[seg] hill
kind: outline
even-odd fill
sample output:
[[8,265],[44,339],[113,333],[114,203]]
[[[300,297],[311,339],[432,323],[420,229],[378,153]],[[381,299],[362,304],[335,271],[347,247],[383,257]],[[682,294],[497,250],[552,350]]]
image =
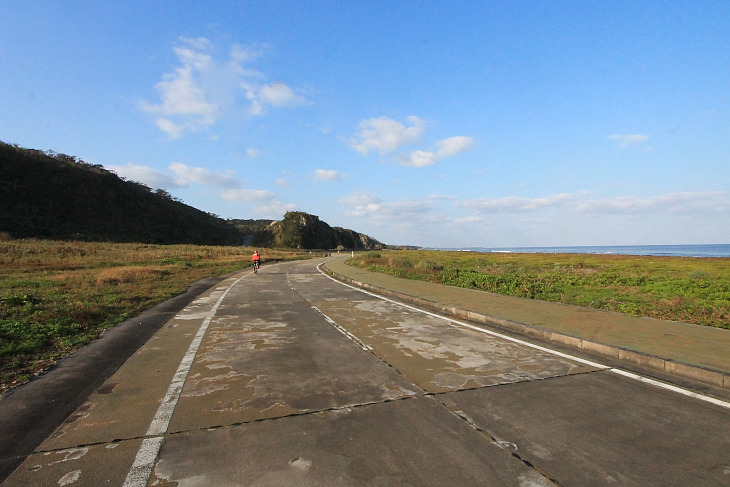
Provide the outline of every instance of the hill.
[[0,142],[0,232],[6,232],[16,238],[30,237],[69,240],[133,242],[168,244],[182,243],[216,245],[240,244],[240,233],[225,221],[174,199],[164,190],[154,190],[140,183],[124,180],[112,172],[67,155],[20,148]]
[[331,226],[316,216],[301,212],[288,212],[282,221],[266,220],[224,220],[185,204],[161,189],[154,190],[141,183],[124,179],[98,165],[92,165],[69,155],[23,148],[0,142],[0,230],[14,238],[37,238],[63,240],[134,242],[162,244],[234,245],[253,245],[263,247],[310,249],[377,249],[383,247],[378,241],[355,231]]
[[279,221],[269,220],[229,220],[245,235],[249,245],[265,247],[308,249],[339,249],[370,250],[383,248],[383,244],[368,236],[351,230],[338,227],[332,227],[317,216],[302,212],[287,212],[283,220]]

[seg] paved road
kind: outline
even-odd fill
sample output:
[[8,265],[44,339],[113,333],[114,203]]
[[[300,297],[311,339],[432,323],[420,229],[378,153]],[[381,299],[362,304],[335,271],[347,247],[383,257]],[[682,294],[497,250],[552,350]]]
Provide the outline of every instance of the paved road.
[[175,316],[24,461],[3,485],[168,485],[193,486],[282,485],[479,485],[549,486],[626,485],[647,486],[730,485],[730,408],[681,395],[615,373],[612,369],[587,361],[554,354],[468,328],[360,292],[318,273],[315,261],[266,266],[256,275],[242,273],[220,282]]

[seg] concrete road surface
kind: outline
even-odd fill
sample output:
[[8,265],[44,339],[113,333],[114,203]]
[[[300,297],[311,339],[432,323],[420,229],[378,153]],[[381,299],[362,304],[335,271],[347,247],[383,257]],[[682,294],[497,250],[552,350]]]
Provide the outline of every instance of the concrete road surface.
[[255,275],[245,271],[220,282],[176,315],[23,462],[3,484],[9,486],[169,486],[311,486],[428,485],[533,486],[730,486],[730,404],[689,397],[617,374],[609,367],[500,338],[369,295],[330,279],[317,270],[318,260],[265,266]]

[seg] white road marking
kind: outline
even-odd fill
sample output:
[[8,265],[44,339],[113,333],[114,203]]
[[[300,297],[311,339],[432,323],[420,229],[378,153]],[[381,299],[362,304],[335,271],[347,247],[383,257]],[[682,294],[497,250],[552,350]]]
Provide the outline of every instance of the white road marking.
[[162,445],[164,436],[151,437],[144,440],[137,454],[134,462],[127,476],[123,485],[125,487],[146,487],[150,477],[152,469]]
[[698,393],[621,369],[612,367],[554,350],[506,335],[490,330],[453,319],[403,303],[387,298],[343,282],[332,277],[323,272],[320,264],[317,268],[321,274],[342,285],[365,294],[408,309],[434,317],[455,325],[493,336],[577,362],[582,364],[601,369],[648,384],[725,408],[730,410],[730,402],[725,401]]
[[349,339],[356,343],[359,347],[366,351],[372,351],[373,349],[353,334],[338,324],[332,319],[315,306],[310,306],[319,313],[334,327]]
[[142,487],[146,486],[160,450],[175,408],[178,401],[185,381],[188,375],[203,338],[209,326],[219,307],[232,288],[251,273],[248,273],[235,281],[225,290],[207,314],[181,362],[172,380],[167,392],[158,409],[149,427],[144,440],[137,454],[134,462],[122,487]]
[[648,384],[665,389],[690,397],[726,408],[730,409],[730,402],[723,401],[715,398],[697,393],[666,383],[617,368],[611,368],[611,372]]

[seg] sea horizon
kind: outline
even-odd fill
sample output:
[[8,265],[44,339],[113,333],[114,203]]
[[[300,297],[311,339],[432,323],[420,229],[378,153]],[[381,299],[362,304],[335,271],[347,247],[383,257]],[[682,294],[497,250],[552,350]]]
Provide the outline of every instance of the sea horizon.
[[473,247],[451,248],[424,248],[424,250],[433,250],[490,253],[551,253],[555,254],[564,253],[618,255],[656,256],[690,257],[717,258],[730,257],[730,244],[690,244],[686,245],[621,245],[599,246],[548,246],[540,247],[536,246],[530,247]]

